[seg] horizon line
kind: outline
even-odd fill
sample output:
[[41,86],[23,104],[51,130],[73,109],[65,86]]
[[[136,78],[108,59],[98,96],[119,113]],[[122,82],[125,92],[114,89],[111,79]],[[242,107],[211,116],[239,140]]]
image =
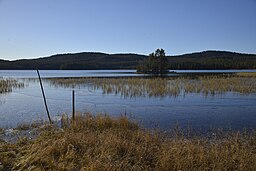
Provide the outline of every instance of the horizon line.
[[[98,53],[110,55],[127,54],[142,55],[147,56],[150,54],[145,54],[133,52],[121,52],[111,53],[99,51],[78,51],[76,52],[64,52],[58,53],[47,55],[41,56],[41,55],[37,57],[23,57],[19,58],[11,59],[0,58],[0,60],[9,61],[27,60],[30,60],[44,58],[52,57],[58,55],[78,54],[83,53]],[[209,49],[208,50],[196,51],[190,52],[179,54],[175,54],[169,55],[171,54],[166,54],[166,56],[179,56],[193,54],[207,52],[220,52],[235,53],[249,55],[256,55],[256,53],[250,53],[234,51],[223,50]]]

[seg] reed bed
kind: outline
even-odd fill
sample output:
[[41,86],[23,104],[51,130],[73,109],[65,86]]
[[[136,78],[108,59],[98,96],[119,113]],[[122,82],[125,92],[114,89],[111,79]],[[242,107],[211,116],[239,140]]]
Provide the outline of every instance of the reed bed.
[[241,73],[237,73],[236,75],[240,77],[256,77],[256,72],[245,72]]
[[252,77],[242,76],[234,75],[236,76],[203,76],[193,77],[163,78],[81,78],[59,79],[50,79],[50,84],[57,86],[70,87],[74,87],[83,85],[88,87],[93,90],[102,90],[102,94],[111,94],[109,93],[119,94],[123,97],[165,97],[167,96],[176,97],[180,95],[185,95],[189,93],[201,93],[206,96],[209,95],[223,94],[228,92],[239,93],[243,94],[256,93],[256,78]]
[[198,137],[187,137],[176,131],[167,135],[157,131],[149,131],[141,129],[137,124],[129,120],[126,117],[112,118],[108,116],[85,114],[76,118],[75,124],[70,124],[68,117],[62,119],[62,129],[51,127],[42,131],[40,137],[33,141],[22,138],[15,144],[8,144],[0,141],[0,169],[5,170],[162,170],[243,170],[247,171],[252,170],[256,170],[256,133],[249,134],[236,132],[237,133],[231,133],[226,136],[215,136],[210,138]]
[[24,83],[18,82],[17,80],[11,79],[0,79],[0,94],[7,93],[7,92],[11,92],[13,89],[14,88],[22,88],[24,87]]

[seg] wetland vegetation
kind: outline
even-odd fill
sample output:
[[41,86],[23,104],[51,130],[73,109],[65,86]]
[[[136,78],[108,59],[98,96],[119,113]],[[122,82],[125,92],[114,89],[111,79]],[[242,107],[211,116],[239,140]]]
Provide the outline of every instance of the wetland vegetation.
[[[77,115],[75,122],[72,123],[66,115],[62,117],[60,127],[52,125],[42,124],[21,125],[17,127],[16,131],[29,131],[35,134],[33,140],[21,136],[17,141],[10,143],[0,139],[0,170],[256,170],[256,133],[252,130],[245,132],[238,131],[222,132],[217,130],[203,135],[196,134],[195,132],[184,131],[177,127],[170,131],[164,132],[157,129],[147,129],[143,128],[132,119],[125,117],[127,116],[116,117],[104,115],[94,115],[89,113],[84,115]],[[44,81],[50,83],[51,86],[70,88],[87,88],[91,91],[102,91],[103,94],[116,94],[126,98],[145,97],[175,97],[192,93],[200,93],[206,96],[211,95],[219,95],[227,93],[236,93],[246,95],[256,93],[256,73],[239,73],[237,74],[199,75],[185,75],[177,77],[160,77],[98,78],[45,78]],[[26,80],[2,80],[0,85],[8,85],[12,88],[24,87]],[[6,131],[5,129],[0,129],[0,134],[4,135]],[[37,79],[27,79],[30,81],[37,81]]]
[[22,88],[24,87],[24,83],[20,82],[16,81],[18,80],[12,79],[0,79],[0,94],[10,92],[14,89],[12,88]]
[[0,169],[5,170],[256,170],[256,133],[243,133],[235,132],[227,134],[214,134],[210,137],[204,137],[193,135],[184,135],[181,130],[177,129],[165,134],[158,131],[150,131],[140,128],[137,123],[127,119],[126,117],[112,118],[108,116],[87,114],[76,117],[75,123],[69,124],[67,116],[62,118],[62,128],[57,128],[53,126],[46,126],[41,129],[41,134],[37,139],[30,141],[26,138],[22,138],[14,144],[5,143],[4,141],[0,141]]
[[164,97],[166,96],[175,97],[179,95],[185,95],[188,93],[201,93],[204,95],[214,95],[223,94],[229,92],[244,94],[255,93],[256,91],[256,78],[255,74],[251,73],[241,73],[237,74],[214,75],[202,76],[193,76],[171,77],[160,78],[156,77],[151,78],[142,77],[144,78],[66,78],[60,78],[48,79],[52,85],[56,86],[73,87],[84,85],[86,85],[93,90],[102,89],[103,94],[107,94],[112,93],[119,94],[123,97]]

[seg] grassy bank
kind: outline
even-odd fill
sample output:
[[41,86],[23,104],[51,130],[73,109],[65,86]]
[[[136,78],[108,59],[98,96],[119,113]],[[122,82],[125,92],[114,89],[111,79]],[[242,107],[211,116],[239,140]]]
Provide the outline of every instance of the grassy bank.
[[256,93],[256,79],[255,74],[245,73],[234,75],[222,75],[202,76],[184,77],[152,78],[86,78],[77,78],[61,79],[57,78],[53,79],[49,79],[50,83],[55,86],[72,87],[87,85],[90,89],[95,90],[102,90],[102,94],[108,94],[110,93],[119,94],[124,97],[164,97],[168,96],[175,97],[179,95],[185,95],[189,93],[201,93],[206,96],[209,95],[223,94],[229,92],[239,93],[243,94]]
[[30,141],[23,139],[14,144],[8,144],[0,141],[0,169],[12,170],[247,170],[256,170],[256,134],[248,134],[232,133],[223,137],[214,136],[210,138],[198,137],[184,137],[180,132],[176,131],[168,136],[156,131],[149,131],[141,129],[136,123],[129,121],[126,117],[115,118],[111,118],[107,116],[93,116],[89,114],[88,115],[77,117],[76,125],[68,125],[67,117],[62,119],[62,129],[58,129],[53,127],[43,127],[41,134],[36,140]]

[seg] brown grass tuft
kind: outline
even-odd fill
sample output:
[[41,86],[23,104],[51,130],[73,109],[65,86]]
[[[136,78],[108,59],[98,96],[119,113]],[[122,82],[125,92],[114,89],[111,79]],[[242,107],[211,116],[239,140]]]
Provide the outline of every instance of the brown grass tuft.
[[70,120],[64,117],[63,124],[63,129],[58,129],[54,128],[43,131],[40,137],[31,142],[21,139],[17,144],[10,144],[2,143],[0,146],[0,159],[2,168],[6,169],[21,170],[256,170],[256,134],[246,134],[234,133],[221,138],[212,138],[196,137],[188,138],[181,136],[167,136],[155,131],[149,131],[139,128],[137,124],[128,120],[126,117],[112,118],[108,116],[94,116],[88,114],[77,117],[76,121],[70,124]]

